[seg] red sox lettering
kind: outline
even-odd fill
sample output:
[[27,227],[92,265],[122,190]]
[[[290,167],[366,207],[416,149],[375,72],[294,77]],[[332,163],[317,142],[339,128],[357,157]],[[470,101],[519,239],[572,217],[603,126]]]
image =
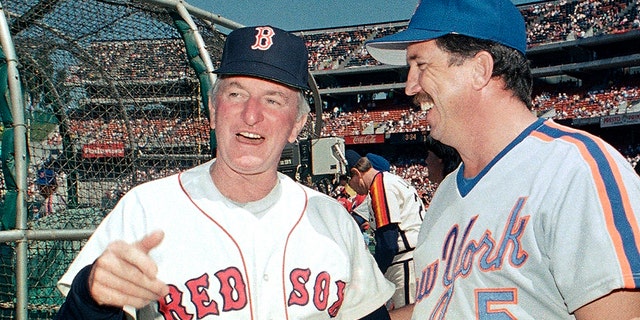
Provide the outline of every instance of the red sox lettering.
[[[441,259],[436,260],[424,268],[418,280],[416,299],[420,301],[428,297],[433,291],[439,276],[439,267],[444,267],[441,280],[445,289],[428,319],[443,319],[454,291],[456,280],[470,276],[475,262],[479,272],[491,272],[501,270],[506,260],[514,267],[519,267],[526,262],[528,254],[522,246],[521,238],[528,222],[529,216],[519,216],[526,202],[526,197],[518,199],[509,216],[501,238],[497,240],[492,234],[492,230],[485,230],[481,238],[476,240],[468,238],[474,225],[478,219],[477,215],[472,217],[463,231],[456,225],[446,234]],[[489,310],[489,306],[497,301],[504,304],[515,303],[515,294],[512,289],[490,288],[490,290],[478,290],[476,296],[476,310],[481,319],[487,316],[496,315],[494,311]]]
[[[309,294],[305,285],[308,283],[311,273],[310,269],[294,269],[290,275],[290,280],[293,287],[288,300],[288,306],[296,305],[305,306],[310,302]],[[313,303],[316,308],[321,311],[326,309],[328,305],[330,293],[330,284],[331,278],[328,272],[322,272],[317,275],[313,288]],[[331,317],[335,317],[344,299],[344,289],[347,284],[343,281],[336,281],[337,293],[337,300],[328,308],[328,313]]]
[[[233,266],[213,274],[219,285],[219,295],[215,295],[210,291],[211,287],[210,276],[206,273],[185,283],[191,303],[195,308],[195,314],[190,313],[185,306],[184,292],[174,285],[170,285],[170,293],[159,304],[159,311],[165,319],[178,319],[183,320],[202,319],[208,316],[218,316],[222,313],[242,310],[249,306],[249,298],[245,281],[241,271]],[[338,279],[332,286],[330,273],[324,271],[318,273],[312,280],[312,273],[310,269],[295,268],[289,274],[289,281],[292,288],[288,295],[287,306],[292,307],[298,306],[305,307],[311,304],[319,311],[325,311],[332,318],[336,316],[343,302],[346,283]]]

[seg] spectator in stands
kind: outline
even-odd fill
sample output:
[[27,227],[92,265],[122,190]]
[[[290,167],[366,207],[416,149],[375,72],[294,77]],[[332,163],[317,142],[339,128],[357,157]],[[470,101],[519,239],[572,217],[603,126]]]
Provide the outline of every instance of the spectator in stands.
[[532,74],[525,55],[526,41],[525,23],[521,14],[510,0],[453,0],[449,1],[422,1],[415,11],[407,30],[368,43],[367,48],[373,57],[385,63],[409,66],[405,92],[414,97],[416,104],[432,104],[427,116],[433,138],[457,148],[463,163],[440,184],[426,215],[414,255],[419,274],[416,305],[399,311],[413,313],[414,319],[440,318],[455,319],[471,319],[479,317],[554,319],[628,319],[640,317],[640,180],[624,157],[600,138],[536,117],[531,111]]
[[356,225],[341,205],[329,197],[302,186],[277,171],[282,151],[287,143],[293,143],[306,121],[309,107],[303,91],[308,90],[307,51],[302,40],[291,33],[269,26],[237,28],[226,39],[221,66],[215,71],[219,76],[210,94],[211,127],[216,129],[218,146],[216,159],[175,175],[137,186],[127,193],[100,225],[59,282],[59,286],[67,297],[58,314],[57,319],[125,319],[123,308],[138,319],[198,318],[235,319],[265,318],[282,319],[330,318],[359,319],[378,309],[381,317],[373,319],[389,319],[384,304],[393,293],[393,285],[385,279],[364,247]]

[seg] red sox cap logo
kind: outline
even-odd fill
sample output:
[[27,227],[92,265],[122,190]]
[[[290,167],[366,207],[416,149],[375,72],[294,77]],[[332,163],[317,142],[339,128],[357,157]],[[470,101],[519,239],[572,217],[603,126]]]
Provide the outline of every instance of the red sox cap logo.
[[275,34],[274,30],[270,27],[256,27],[257,33],[255,37],[256,41],[251,47],[251,49],[268,50],[273,44],[273,39],[272,39]]
[[310,90],[308,83],[308,52],[304,40],[296,35],[272,26],[253,26],[240,28],[233,31],[227,36],[220,65],[214,72],[220,75],[249,75],[278,82],[301,90]]

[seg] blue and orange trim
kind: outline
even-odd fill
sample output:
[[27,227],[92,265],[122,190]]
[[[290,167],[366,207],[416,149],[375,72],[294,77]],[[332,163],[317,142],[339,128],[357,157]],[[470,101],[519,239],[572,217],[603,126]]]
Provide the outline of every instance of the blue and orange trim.
[[633,209],[618,165],[607,150],[603,141],[584,132],[561,126],[551,121],[545,121],[543,125],[532,131],[531,135],[545,141],[551,141],[555,139],[563,140],[576,146],[585,162],[589,165],[597,189],[599,200],[602,206],[608,232],[615,246],[616,254],[619,260],[622,272],[626,277],[623,282],[626,289],[640,288],[640,227]]
[[371,204],[377,228],[380,228],[387,225],[391,224],[391,218],[390,213],[386,199],[382,172],[378,172],[375,176],[370,187]]

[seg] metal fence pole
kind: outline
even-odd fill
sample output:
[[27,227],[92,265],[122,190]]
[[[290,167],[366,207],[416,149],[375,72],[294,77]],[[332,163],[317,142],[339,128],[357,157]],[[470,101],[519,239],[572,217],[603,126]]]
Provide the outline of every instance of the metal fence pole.
[[[26,178],[27,172],[27,168],[26,127],[24,113],[24,103],[22,99],[21,81],[19,75],[17,66],[18,62],[4,10],[0,3],[0,41],[7,60],[7,72],[13,122],[15,137],[14,144],[16,179],[17,188],[16,211],[16,229],[21,230],[25,230],[27,225],[27,215],[25,203],[27,186]],[[28,293],[27,290],[27,255],[28,243],[24,238],[17,241],[16,252],[16,319],[20,320],[27,319]]]

